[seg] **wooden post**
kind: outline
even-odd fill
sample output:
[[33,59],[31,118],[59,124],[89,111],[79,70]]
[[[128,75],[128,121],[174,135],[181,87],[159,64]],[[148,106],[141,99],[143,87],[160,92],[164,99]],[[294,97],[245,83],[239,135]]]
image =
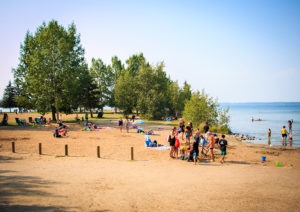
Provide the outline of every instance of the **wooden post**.
[[43,144],[39,143],[39,155],[42,155],[42,145]]
[[97,157],[100,158],[100,146],[97,146]]
[[68,156],[68,146],[69,145],[65,144],[65,156]]
[[12,152],[15,153],[15,142],[12,142]]
[[131,149],[131,160],[134,160],[134,154],[133,150],[134,150],[132,146]]

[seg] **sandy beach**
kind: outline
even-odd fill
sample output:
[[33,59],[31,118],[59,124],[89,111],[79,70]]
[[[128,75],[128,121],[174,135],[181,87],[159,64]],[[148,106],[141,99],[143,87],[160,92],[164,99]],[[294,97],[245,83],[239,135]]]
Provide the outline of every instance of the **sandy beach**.
[[[179,159],[170,159],[169,151],[152,149],[144,147],[144,136],[131,129],[129,133],[118,131],[116,120],[107,120],[99,123],[105,128],[95,131],[82,131],[82,126],[76,123],[67,124],[70,128],[70,137],[55,138],[51,135],[55,125],[40,128],[8,126],[0,127],[0,179],[0,211],[7,211],[299,211],[300,207],[299,199],[300,191],[300,148],[260,145],[239,142],[235,137],[230,135],[226,137],[229,143],[225,164],[220,164],[219,150],[214,150],[216,154],[216,162],[210,162],[208,158],[202,157],[200,163],[185,162]],[[150,137],[161,144],[168,145],[166,138],[169,132],[169,128],[165,127]],[[130,148],[134,146],[134,161],[130,160]],[[38,143],[42,144],[42,155],[38,154]],[[261,163],[261,156],[267,156],[266,164]],[[16,153],[12,153],[11,142],[15,142],[15,149]],[[100,146],[100,152],[101,158],[97,158],[97,146]],[[17,115],[21,118],[28,118],[29,114]],[[64,156],[67,143],[69,156]],[[283,166],[277,167],[275,162],[280,162]],[[14,116],[10,115],[10,121],[14,120]]]

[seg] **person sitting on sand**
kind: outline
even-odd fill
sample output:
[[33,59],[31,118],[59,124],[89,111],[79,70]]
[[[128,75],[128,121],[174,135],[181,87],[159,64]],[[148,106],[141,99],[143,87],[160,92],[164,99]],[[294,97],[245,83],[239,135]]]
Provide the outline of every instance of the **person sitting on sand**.
[[222,156],[222,158],[220,162],[223,163],[224,163],[225,155],[227,154],[226,149],[227,144],[228,144],[226,139],[225,141],[225,135],[222,135],[222,139],[219,140],[220,153]]
[[123,121],[121,117],[118,122],[118,125],[120,129],[121,134],[122,133]]

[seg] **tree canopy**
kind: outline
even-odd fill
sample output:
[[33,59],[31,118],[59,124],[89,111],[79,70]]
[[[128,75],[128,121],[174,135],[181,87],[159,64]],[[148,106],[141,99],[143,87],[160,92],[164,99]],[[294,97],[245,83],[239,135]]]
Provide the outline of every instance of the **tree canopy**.
[[28,109],[35,109],[39,112],[45,113],[51,110],[55,120],[55,112],[58,120],[59,112],[71,113],[75,109],[83,107],[91,111],[95,108],[103,109],[104,105],[119,108],[125,114],[135,112],[148,119],[161,119],[168,116],[182,115],[188,120],[197,125],[207,120],[211,125],[227,125],[229,121],[228,110],[220,110],[217,101],[213,98],[208,96],[205,92],[193,91],[190,84],[185,81],[182,88],[177,81],[172,81],[164,70],[164,62],[160,62],[155,65],[150,64],[142,53],[131,55],[124,64],[117,56],[113,56],[110,64],[105,64],[101,58],[92,58],[90,68],[85,61],[83,48],[80,43],[80,36],[76,32],[75,24],[71,24],[67,29],[63,27],[54,20],[47,24],[43,23],[33,35],[28,31],[20,48],[20,60],[17,68],[13,69],[15,88],[10,82],[3,99],[5,104],[11,107],[15,106],[13,99],[21,107]]
[[1,107],[6,108],[10,108],[10,110],[11,112],[11,108],[17,107],[18,106],[15,100],[16,96],[16,91],[15,87],[11,84],[11,82],[10,80],[7,86],[4,91],[3,97],[1,103]]
[[79,104],[78,95],[80,76],[87,74],[87,66],[84,59],[84,50],[80,44],[80,38],[76,31],[76,26],[72,24],[66,29],[53,20],[47,24],[43,23],[34,34],[27,32],[24,43],[21,46],[19,66],[13,70],[15,78],[15,83],[19,90],[19,95],[16,99],[19,105],[25,108],[29,106],[44,114],[51,109],[53,113],[57,112],[57,119],[59,116],[59,111],[70,112],[72,108],[77,108]]

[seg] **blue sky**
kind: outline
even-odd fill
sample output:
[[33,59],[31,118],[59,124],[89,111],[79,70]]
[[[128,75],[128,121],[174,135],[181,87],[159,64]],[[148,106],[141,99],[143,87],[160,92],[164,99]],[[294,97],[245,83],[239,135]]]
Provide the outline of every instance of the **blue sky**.
[[54,19],[65,27],[74,22],[81,37],[81,42],[86,51],[85,55],[88,63],[94,58],[101,58],[105,63],[109,63],[112,56],[117,55],[124,62],[130,55],[142,52],[148,61],[153,64],[164,61],[167,74],[182,85],[185,80],[192,85],[193,90],[204,90],[212,96],[217,97],[220,102],[258,102],[281,101],[300,101],[300,36],[300,1],[255,0],[217,1],[82,1],[25,1],[1,0],[0,5],[0,25],[1,29],[0,40],[0,70],[1,74],[0,83],[0,96],[8,82],[14,78],[10,70],[18,65],[20,45],[24,40],[26,31],[35,32],[36,28],[41,25],[43,21],[47,22]]

